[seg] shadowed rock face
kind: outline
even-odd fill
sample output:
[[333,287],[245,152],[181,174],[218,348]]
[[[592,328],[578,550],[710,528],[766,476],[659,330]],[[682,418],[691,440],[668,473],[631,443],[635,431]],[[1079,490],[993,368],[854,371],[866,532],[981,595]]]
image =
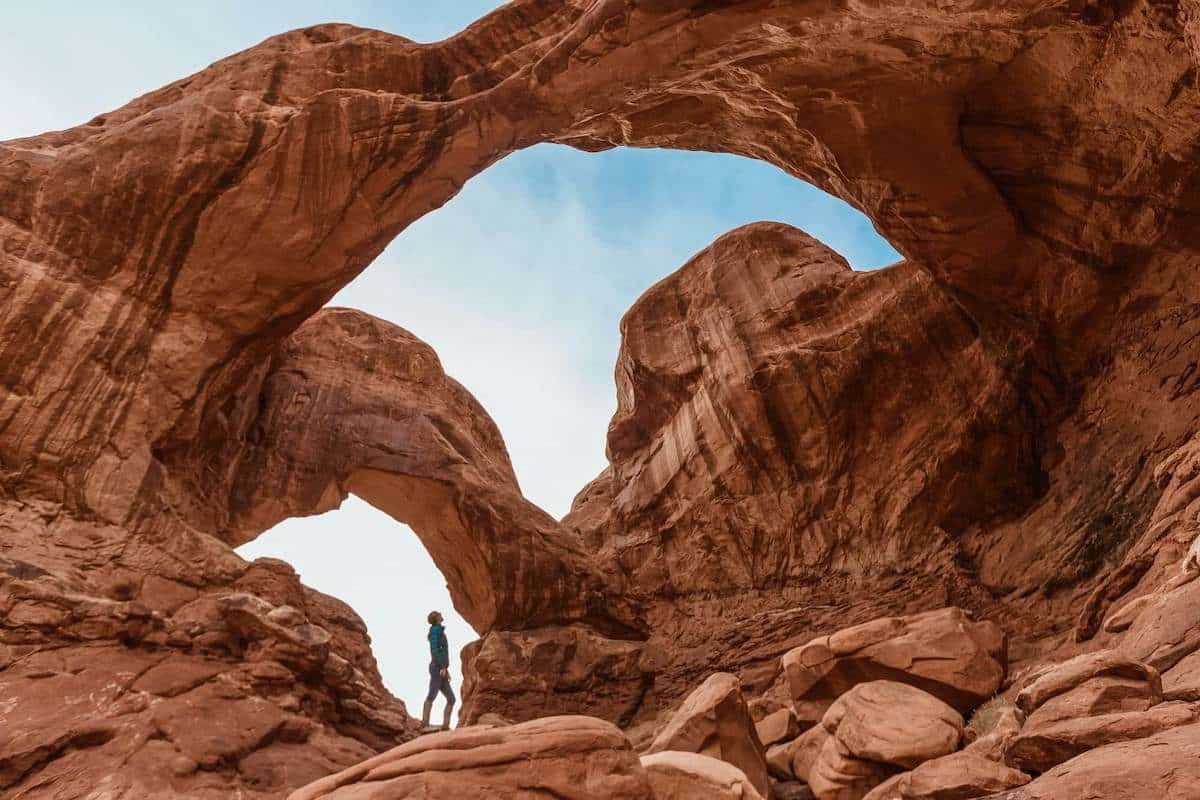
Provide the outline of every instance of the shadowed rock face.
[[[517,0],[448,41],[427,45],[336,24],[283,34],[74,129],[0,144],[0,684],[4,703],[51,687],[67,704],[26,703],[0,753],[0,788],[33,800],[109,778],[114,793],[275,796],[312,778],[294,765],[346,766],[408,734],[403,708],[382,690],[361,621],[346,607],[304,588],[282,564],[245,564],[228,550],[288,516],[330,509],[351,491],[413,526],[448,579],[456,605],[485,638],[468,655],[487,654],[463,713],[530,718],[567,696],[592,713],[627,722],[675,701],[713,669],[740,672],[748,691],[775,683],[778,655],[818,633],[953,603],[997,620],[1012,634],[1018,659],[1095,633],[1113,600],[1150,589],[1195,533],[1196,307],[1196,4],[1149,2],[776,3],[763,0]],[[561,524],[523,500],[494,424],[410,334],[352,311],[317,311],[405,226],[450,199],[470,177],[513,150],[548,140],[591,150],[623,145],[704,149],[762,158],[859,206],[907,260],[864,276],[803,234],[771,224],[731,232],[648,293],[625,318],[608,470],[587,488]],[[199,691],[232,704],[224,715],[279,723],[197,736],[174,724],[169,700]],[[508,655],[529,670],[568,663],[569,687],[547,672],[511,690],[487,684]],[[107,721],[61,738],[68,708]],[[570,644],[581,640],[605,667],[576,662]],[[136,689],[163,656],[167,675]]]

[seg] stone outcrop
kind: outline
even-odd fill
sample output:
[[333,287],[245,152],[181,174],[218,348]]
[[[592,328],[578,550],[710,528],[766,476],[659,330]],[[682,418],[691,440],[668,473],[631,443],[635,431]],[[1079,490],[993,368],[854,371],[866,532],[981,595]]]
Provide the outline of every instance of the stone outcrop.
[[1091,716],[1073,717],[1047,722],[1031,721],[1013,741],[1006,754],[1007,763],[1022,770],[1036,773],[1045,772],[1087,751],[1112,743],[1135,739],[1142,739],[1172,728],[1190,725],[1200,719],[1200,705],[1178,702],[1165,702],[1143,711],[1116,712]]
[[801,733],[801,726],[795,712],[790,708],[781,708],[765,716],[755,723],[756,731],[759,739],[764,747],[769,747],[778,743],[793,740]]
[[517,719],[544,714],[564,714],[580,708],[600,709],[613,721],[626,726],[640,711],[656,668],[652,654],[646,654],[643,642],[609,638],[584,625],[576,624],[510,632],[494,631],[463,648],[465,702],[459,718],[468,723],[481,719],[489,708],[512,709],[511,717]]
[[[0,593],[0,704],[4,709],[4,735],[0,737],[0,795],[85,797],[99,788],[114,795],[226,799],[233,784],[252,797],[281,797],[289,789],[356,762],[413,732],[403,706],[383,690],[363,624],[344,603],[304,588],[288,565],[265,559],[246,565],[212,539],[177,537],[168,549],[149,540],[130,545],[125,531],[98,524],[46,529],[45,520],[30,512],[24,524],[4,530],[6,544],[20,549],[22,560],[3,558]],[[58,572],[54,558],[65,547],[88,548],[95,565]],[[188,573],[196,565],[211,569],[206,581]]]
[[[1119,650],[1166,673],[1195,653],[1193,582],[1165,587],[1194,542],[1200,490],[1195,290],[1200,13],[1195,1],[845,4],[623,0],[515,0],[448,41],[427,44],[338,24],[287,32],[72,129],[0,143],[0,679],[9,737],[0,746],[0,790],[33,800],[103,789],[115,795],[281,797],[315,770],[347,766],[412,734],[404,709],[382,689],[363,623],[344,605],[304,588],[281,564],[241,562],[230,550],[286,516],[326,511],[354,492],[413,527],[446,577],[455,604],[482,636],[468,655],[469,712],[522,720],[569,706],[630,724],[674,705],[712,671],[738,672],[748,692],[777,687],[783,653],[858,623],[956,605],[1013,633],[1016,658],[1034,662],[1073,639]],[[713,150],[761,158],[860,207],[905,257],[893,267],[863,275],[805,234],[777,224],[750,225],[723,237],[648,292],[624,317],[608,466],[558,522],[522,498],[495,425],[426,347],[401,329],[348,310],[319,310],[408,224],[449,200],[471,177],[511,152],[546,141],[594,151],[621,145]],[[1085,779],[1076,767],[1016,790],[1030,796]],[[1129,742],[1072,759],[1107,781],[1100,754],[1134,752]],[[1171,731],[1149,738],[1175,754],[1191,745]],[[183,708],[208,709],[204,726],[180,723]],[[578,644],[601,657],[594,671],[573,653]],[[1165,780],[1141,764],[1143,787]]]
[[769,771],[780,779],[796,779],[808,782],[812,769],[830,736],[829,731],[819,723],[791,741],[774,745],[768,749],[766,754]]
[[814,763],[805,778],[819,800],[860,797],[898,772],[954,752],[959,746],[964,726],[963,718],[951,707],[929,694],[904,684],[885,681],[874,681],[857,685],[836,701],[821,721],[821,726],[828,734]]
[[471,727],[425,736],[296,790],[288,800],[399,800],[403,798],[464,797],[529,798],[550,796],[572,800],[588,800],[601,797],[617,800],[655,800],[645,773],[625,737],[611,724],[589,717],[557,716],[500,728]]
[[923,689],[964,712],[981,704],[998,690],[1006,674],[1007,659],[1005,634],[993,623],[974,621],[960,609],[949,608],[908,617],[879,619],[814,640],[785,654],[781,662],[798,715],[803,719],[819,719],[835,699],[859,683],[876,680],[898,681]]
[[1200,701],[1200,651],[1196,651],[1184,658],[1165,672],[1162,676],[1162,688],[1164,698],[1169,700]]
[[1045,665],[1017,695],[1016,704],[1026,715],[1044,712],[1044,708],[1053,701],[1077,700],[1079,707],[1056,715],[1056,718],[1116,710],[1123,699],[1147,699],[1144,708],[1162,701],[1162,683],[1159,671],[1114,649],[1080,655],[1061,663]]
[[1162,680],[1157,670],[1116,650],[1107,650],[1081,655],[1057,665],[1048,666],[1018,693],[1016,703],[1028,715],[1021,728],[1004,749],[1004,758],[1010,765],[1026,771],[1041,773],[1089,749],[1127,739],[1142,738],[1172,727],[1189,724],[1197,718],[1200,708],[1181,702],[1163,703]]
[[647,749],[650,754],[668,751],[699,753],[728,763],[736,767],[754,787],[759,796],[770,800],[771,794],[763,746],[740,690],[740,683],[735,676],[725,673],[716,673],[707,679],[689,695]]
[[1054,800],[1090,796],[1112,800],[1191,800],[1200,784],[1200,725],[1189,725],[1146,737],[1100,747],[1078,756],[1046,773],[1023,787],[994,796],[992,800]]
[[1027,774],[966,750],[925,762],[912,771],[895,776],[868,793],[863,800],[967,800],[985,797],[1026,784],[1031,780]]
[[603,584],[587,582],[594,574],[581,548],[550,516],[522,498],[499,430],[475,399],[443,371],[435,351],[405,330],[356,311],[326,308],[309,319],[276,350],[257,390],[254,422],[230,463],[219,465],[229,477],[214,505],[230,509],[219,536],[235,545],[288,517],[318,513],[336,507],[350,491],[411,526],[445,576],[456,608],[477,630],[534,625],[540,620],[563,621],[601,613]]
[[1200,649],[1200,620],[1194,612],[1200,602],[1200,580],[1193,580],[1173,590],[1154,597],[1141,609],[1121,639],[1120,648],[1132,658],[1143,660],[1160,671],[1169,670],[1190,654]]
[[692,752],[663,751],[643,756],[640,762],[646,771],[653,793],[654,800],[690,800],[703,797],[713,800],[764,800],[764,797],[742,771],[725,761]]

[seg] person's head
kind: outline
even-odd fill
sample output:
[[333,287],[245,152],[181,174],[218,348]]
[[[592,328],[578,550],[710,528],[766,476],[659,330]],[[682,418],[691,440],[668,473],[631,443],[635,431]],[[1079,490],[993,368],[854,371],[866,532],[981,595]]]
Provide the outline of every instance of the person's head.
[[435,610],[430,612],[427,617],[428,623],[432,625],[435,624],[441,624],[443,621],[443,617],[439,612]]

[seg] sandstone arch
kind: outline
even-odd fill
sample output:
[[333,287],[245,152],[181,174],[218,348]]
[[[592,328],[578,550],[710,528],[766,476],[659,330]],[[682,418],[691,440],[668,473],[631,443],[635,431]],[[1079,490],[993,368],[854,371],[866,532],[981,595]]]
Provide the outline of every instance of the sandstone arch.
[[[31,657],[27,649],[86,640],[123,665],[147,655],[117,642],[144,643],[211,664],[215,658],[249,682],[244,665],[262,653],[280,654],[308,683],[294,713],[373,745],[404,732],[404,716],[380,692],[352,613],[306,591],[277,564],[248,568],[219,543],[243,541],[281,515],[325,507],[340,491],[358,491],[418,527],[454,532],[428,546],[451,577],[460,568],[460,600],[482,629],[475,690],[497,707],[517,696],[533,714],[534,701],[582,703],[594,685],[620,684],[620,717],[629,721],[656,697],[667,702],[712,663],[769,683],[772,655],[812,630],[951,599],[1012,622],[1036,640],[1057,632],[1091,591],[1099,606],[1129,591],[1172,531],[1175,512],[1145,528],[1195,430],[1195,3],[519,0],[446,42],[422,46],[388,34],[329,24],[276,37],[75,129],[0,144],[0,524],[21,557],[5,557],[7,666]],[[716,490],[701,500],[766,555],[699,582],[654,573],[664,548],[739,551],[737,537],[713,542],[678,523],[672,464],[636,446],[655,437],[703,461],[710,437],[663,438],[680,417],[635,408],[616,421],[612,468],[582,496],[566,527],[529,509],[511,485],[486,432],[412,417],[431,463],[396,466],[403,459],[376,442],[343,440],[336,423],[319,429],[340,445],[334,465],[290,450],[289,425],[325,425],[312,409],[363,421],[379,398],[327,393],[299,409],[289,358],[303,365],[308,332],[328,330],[340,346],[374,358],[370,339],[386,344],[401,334],[340,311],[313,316],[404,227],[507,152],[547,140],[593,150],[619,145],[715,149],[765,159],[861,207],[908,260],[873,283],[919,299],[912,305],[955,326],[956,349],[894,350],[927,376],[946,364],[953,404],[932,397],[922,414],[973,409],[986,424],[938,429],[930,457],[915,456],[893,419],[840,443],[845,456],[817,469],[769,469],[759,482],[754,452],[730,448]],[[772,331],[787,347],[749,348],[749,372],[689,371],[677,385],[655,359],[630,354],[629,398],[678,388],[671,408],[696,410],[731,374],[758,376],[812,342],[848,305],[821,302]],[[320,664],[293,658],[294,633],[217,593],[270,595],[270,604],[306,607],[308,624],[334,629]],[[709,429],[734,440],[763,421],[774,440],[795,444],[770,400],[738,420],[724,402],[707,404]],[[908,340],[925,317],[898,305],[870,307],[842,332]],[[2,758],[43,769],[30,754],[123,747],[126,739],[109,727]],[[575,682],[494,689],[509,658],[552,666]],[[883,498],[843,466],[904,463],[905,497]],[[898,574],[854,572],[883,546],[906,558]],[[437,509],[402,502],[409,487],[447,487]],[[571,654],[600,652],[606,673],[590,672]],[[420,519],[456,513],[470,524],[421,527]],[[976,497],[968,489],[1011,479],[1012,490]],[[44,655],[35,667],[59,676],[79,675]],[[469,515],[451,487],[487,499]],[[831,296],[846,283],[836,273],[809,300]],[[986,377],[986,398],[972,406],[971,378]],[[831,530],[828,548],[794,532]],[[467,564],[438,554],[467,545]],[[850,288],[886,300],[863,280]]]
[[[625,144],[726,150],[771,161],[864,208],[901,251],[934,273],[994,339],[1031,352],[1041,406],[1060,404],[1058,384],[1079,349],[1055,343],[1106,294],[1091,266],[1111,258],[1116,244],[1098,240],[1073,261],[1045,243],[1055,234],[1039,231],[1072,209],[1015,209],[1003,177],[978,165],[1004,143],[1003,120],[981,119],[971,103],[994,97],[998,80],[1017,80],[1040,42],[1060,74],[1039,102],[1068,103],[1072,71],[1083,67],[1052,50],[1063,37],[1095,49],[1101,37],[1065,8],[1051,13],[1035,2],[975,9],[925,7],[911,20],[865,3],[848,10],[738,3],[538,2],[515,3],[445,43],[420,46],[396,36],[333,25],[284,34],[76,129],[3,146],[4,221],[13,308],[4,322],[4,452],[17,491],[45,496],[116,523],[151,517],[146,508],[165,504],[201,530],[223,530],[228,512],[207,502],[211,474],[231,462],[249,415],[236,399],[284,338],[372,259],[405,224],[445,201],[473,174],[513,149],[546,140],[593,148]],[[1144,232],[1113,218],[1114,239],[1168,235],[1172,223],[1164,216]],[[1137,109],[1110,102],[1114,133],[1136,121]],[[987,106],[988,114],[1027,111],[1015,100]],[[918,123],[893,97],[905,97],[923,110]],[[1062,307],[1062,292],[1092,299]],[[713,67],[714,54],[745,53]],[[1098,90],[1085,102],[1118,101]],[[1179,53],[1173,63],[1186,72],[1191,60]],[[1038,129],[1050,140],[1067,131]]]
[[621,594],[615,579],[607,587],[575,534],[522,497],[499,430],[476,400],[444,371],[432,348],[398,327],[350,309],[326,309],[313,316],[291,334],[274,357],[258,391],[259,409],[248,435],[248,444],[229,471],[228,498],[212,498],[230,509],[229,526],[220,534],[230,545],[240,544],[288,517],[312,515],[335,507],[351,492],[412,527],[447,580],[456,609],[479,631],[533,627],[551,622],[586,620],[605,630],[638,636],[645,626],[632,614],[606,611],[607,597]]

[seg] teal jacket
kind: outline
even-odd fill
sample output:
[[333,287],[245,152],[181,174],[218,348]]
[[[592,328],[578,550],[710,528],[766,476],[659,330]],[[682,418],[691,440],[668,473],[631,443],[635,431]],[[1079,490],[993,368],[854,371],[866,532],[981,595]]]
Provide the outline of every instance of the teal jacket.
[[449,662],[448,641],[444,631],[444,627],[440,624],[433,624],[430,628],[428,635],[430,646],[432,662],[439,668],[449,668]]

